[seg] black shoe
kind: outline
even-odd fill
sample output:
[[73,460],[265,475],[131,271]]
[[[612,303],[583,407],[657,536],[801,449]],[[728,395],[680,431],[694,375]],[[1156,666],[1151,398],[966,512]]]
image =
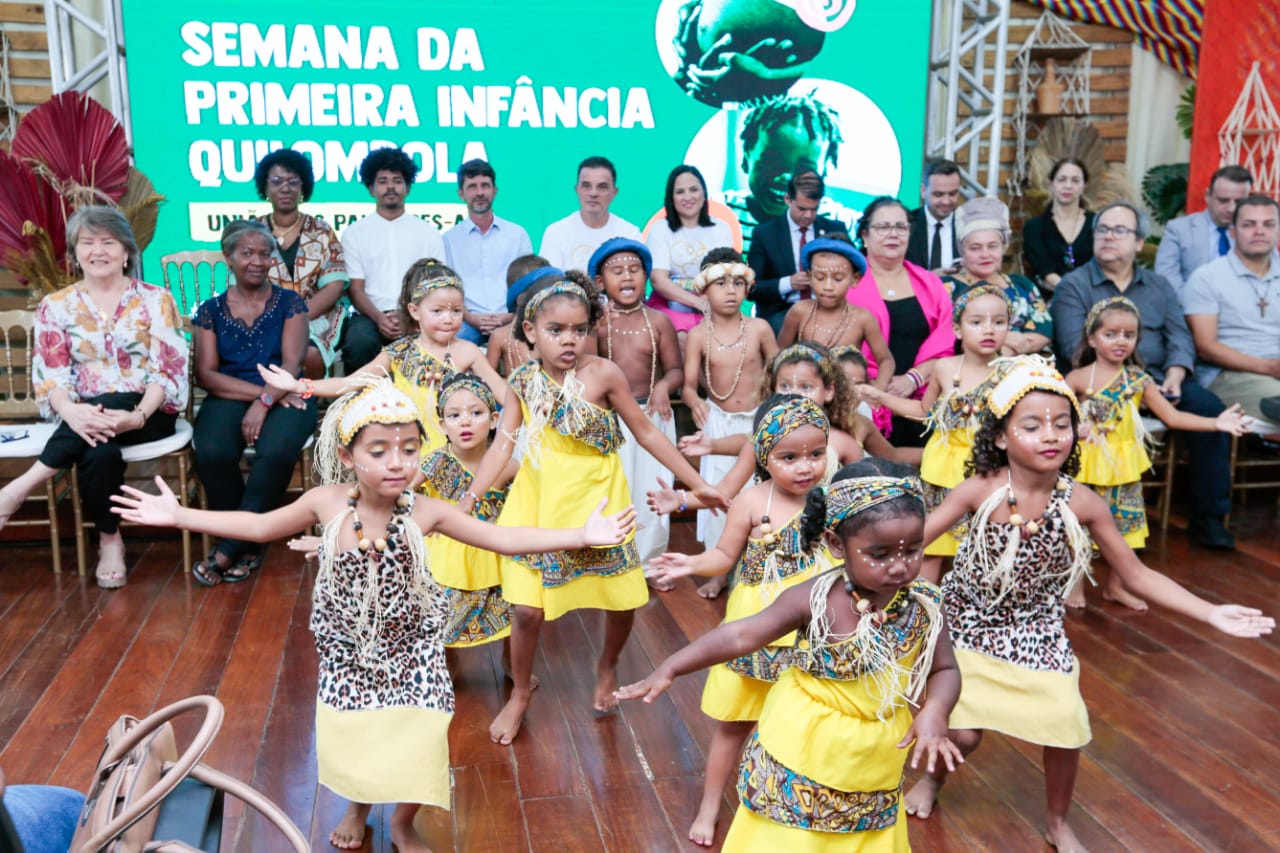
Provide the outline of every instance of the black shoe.
[[1275,396],[1260,399],[1259,406],[1264,416],[1271,421],[1276,423],[1280,423],[1280,396]]
[[1203,547],[1216,550],[1234,550],[1236,546],[1235,538],[1226,528],[1221,519],[1217,518],[1198,519],[1189,529],[1189,534],[1193,542]]

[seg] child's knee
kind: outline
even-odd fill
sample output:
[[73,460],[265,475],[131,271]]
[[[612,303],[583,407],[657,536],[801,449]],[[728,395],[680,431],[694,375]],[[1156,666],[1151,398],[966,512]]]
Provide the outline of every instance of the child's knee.
[[513,608],[513,619],[515,627],[521,630],[538,629],[545,620],[543,609],[516,604]]
[[952,730],[950,734],[951,739],[960,750],[966,755],[974,751],[979,745],[983,736],[983,730],[970,730],[960,729],[958,730]]

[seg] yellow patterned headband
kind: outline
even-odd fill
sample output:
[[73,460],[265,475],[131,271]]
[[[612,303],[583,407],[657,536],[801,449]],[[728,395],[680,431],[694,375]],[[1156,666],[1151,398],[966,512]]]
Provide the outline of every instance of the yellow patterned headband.
[[410,292],[410,303],[416,304],[434,291],[447,288],[454,288],[463,293],[463,284],[459,278],[447,275],[427,278],[415,283]]
[[825,522],[826,528],[833,531],[844,521],[872,507],[900,497],[909,497],[923,502],[922,483],[915,477],[901,478],[882,476],[848,478],[834,482],[824,490],[826,503]]
[[788,395],[767,409],[753,433],[753,442],[757,461],[761,468],[765,467],[770,452],[785,435],[799,427],[809,425],[819,427],[825,435],[829,435],[830,427],[828,418],[819,406],[807,398],[796,395]]
[[755,284],[755,273],[747,264],[740,262],[723,262],[709,265],[701,270],[689,285],[691,291],[700,295],[704,293],[709,286],[727,278],[741,278],[746,281],[748,290]]
[[1085,330],[1092,330],[1095,323],[1105,311],[1115,308],[1125,308],[1141,319],[1141,315],[1137,305],[1126,297],[1117,295],[1096,302],[1090,309],[1086,317]]
[[473,373],[466,372],[456,374],[444,383],[438,393],[437,406],[438,415],[443,419],[445,404],[456,393],[464,390],[473,393],[492,412],[499,411],[498,403],[490,387],[481,379]]
[[1079,417],[1080,409],[1076,395],[1050,361],[1042,357],[1033,355],[1022,355],[1006,358],[997,359],[991,364],[1002,376],[988,396],[988,408],[998,418],[1006,417],[1018,401],[1028,393],[1038,390],[1058,394],[1067,398]]
[[541,307],[549,298],[559,295],[568,295],[577,297],[590,306],[590,299],[585,289],[570,280],[563,280],[536,293],[529,299],[524,312],[523,319],[532,322]]
[[1012,311],[1009,299],[1003,288],[990,284],[981,284],[966,290],[954,299],[953,312],[953,322],[959,323],[964,311],[970,302],[980,297],[989,295],[999,297],[1004,303],[1007,310]]

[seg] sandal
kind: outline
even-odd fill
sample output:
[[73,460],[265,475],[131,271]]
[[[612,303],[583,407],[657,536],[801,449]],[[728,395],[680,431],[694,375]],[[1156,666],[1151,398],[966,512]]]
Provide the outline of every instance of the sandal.
[[216,561],[216,549],[210,551],[206,558],[195,563],[191,569],[191,574],[200,585],[207,587],[214,587],[224,579],[223,573],[219,568]]
[[[230,572],[234,571],[239,573],[236,580],[241,580],[246,579],[248,575],[259,570],[263,566],[265,556],[264,552],[248,552],[240,557],[231,569],[224,576]],[[225,578],[230,581],[232,578]]]
[[123,587],[126,583],[125,549],[123,543],[116,545],[104,545],[100,546],[99,562],[95,570],[96,583],[103,589],[117,589]]

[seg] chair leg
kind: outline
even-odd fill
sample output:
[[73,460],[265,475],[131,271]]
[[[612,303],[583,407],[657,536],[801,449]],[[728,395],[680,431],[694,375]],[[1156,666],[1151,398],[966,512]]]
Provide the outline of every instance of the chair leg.
[[71,498],[73,510],[78,571],[79,577],[85,577],[87,573],[86,541],[78,480],[78,468],[74,466],[70,470],[71,484]]
[[[207,494],[202,484],[197,477],[196,487],[197,497],[201,509],[208,510]],[[211,538],[207,533],[201,533],[201,542],[202,548],[201,552],[202,560],[205,555],[209,554],[212,548]],[[189,571],[193,563],[189,561],[187,570]]]
[[1160,506],[1160,524],[1162,532],[1167,532],[1170,512],[1173,481],[1176,465],[1176,433],[1170,432],[1166,443],[1165,460],[1165,469],[1163,473],[1163,491]]
[[[188,456],[186,450],[178,455],[179,483],[179,497],[180,505],[184,507],[189,506]],[[191,533],[185,526],[181,531],[183,554],[183,571],[189,571],[192,565],[191,542]]]
[[55,484],[56,476],[45,481],[48,522],[53,571],[57,574],[61,574],[62,569],[57,508],[57,500]]

